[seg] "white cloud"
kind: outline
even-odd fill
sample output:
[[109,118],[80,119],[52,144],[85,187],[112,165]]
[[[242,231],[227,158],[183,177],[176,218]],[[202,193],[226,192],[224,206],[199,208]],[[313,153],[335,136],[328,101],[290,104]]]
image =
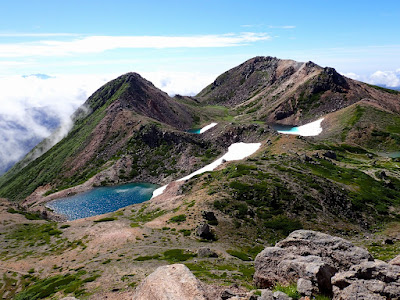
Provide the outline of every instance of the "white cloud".
[[351,72],[347,73],[341,73],[345,76],[353,79],[372,84],[377,85],[381,85],[393,88],[397,88],[400,87],[400,69],[396,69],[398,70],[386,71],[382,71],[378,70],[371,74],[362,75]]
[[360,80],[361,77],[359,75],[352,72],[348,72],[350,73],[345,73],[341,74],[352,79],[359,80]]
[[145,72],[141,74],[141,75],[153,83],[157,87],[172,96],[178,94],[191,96],[195,95],[202,90],[206,86],[214,81],[218,74],[208,74],[192,72]]
[[400,85],[400,69],[395,70],[397,71],[377,71],[370,76],[370,83],[380,85],[384,85],[390,87],[399,87]]
[[101,53],[108,50],[127,48],[194,48],[217,47],[231,47],[244,45],[255,42],[270,39],[271,37],[265,33],[259,33],[245,32],[247,33],[235,34],[213,35],[183,36],[89,36],[68,41],[50,40],[42,40],[34,42],[12,43],[6,43],[0,44],[0,57],[19,57],[42,56],[63,56],[75,54]]

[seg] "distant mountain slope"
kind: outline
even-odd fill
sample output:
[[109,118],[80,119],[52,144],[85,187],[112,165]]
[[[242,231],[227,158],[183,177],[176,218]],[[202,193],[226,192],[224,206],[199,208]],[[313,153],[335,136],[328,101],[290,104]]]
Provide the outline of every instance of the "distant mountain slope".
[[363,100],[374,101],[385,109],[396,113],[400,112],[400,95],[395,91],[386,89],[362,83],[345,77],[336,72],[333,68],[323,68],[311,62],[302,63],[290,60],[283,60],[272,57],[255,57],[228,71],[219,76],[215,81],[200,92],[196,97],[203,103],[226,105],[236,109],[239,115],[244,119],[250,118],[271,123],[277,123],[295,125],[300,125]]

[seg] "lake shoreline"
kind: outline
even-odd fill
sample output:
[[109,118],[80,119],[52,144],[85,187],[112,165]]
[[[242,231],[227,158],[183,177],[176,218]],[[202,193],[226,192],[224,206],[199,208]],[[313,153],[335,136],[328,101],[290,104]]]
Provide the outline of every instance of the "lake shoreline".
[[140,182],[142,183],[131,183],[105,187],[106,186],[96,187],[90,190],[67,197],[56,199],[46,203],[44,206],[59,215],[65,215],[68,221],[90,217],[114,212],[120,209],[134,204],[141,203],[150,200],[153,191],[159,187],[159,185]]

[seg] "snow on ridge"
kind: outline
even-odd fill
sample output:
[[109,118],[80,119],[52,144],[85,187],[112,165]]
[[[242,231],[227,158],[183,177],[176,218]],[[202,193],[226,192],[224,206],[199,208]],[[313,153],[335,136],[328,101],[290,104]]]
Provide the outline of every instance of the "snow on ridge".
[[[175,181],[184,181],[189,179],[197,175],[213,170],[226,161],[240,160],[245,158],[251,155],[257,151],[261,147],[261,143],[245,143],[241,142],[239,143],[235,143],[229,146],[227,153],[210,164],[180,179]],[[152,198],[161,195],[166,189],[167,185],[164,185],[153,192]]]
[[322,129],[321,124],[324,119],[325,118],[322,118],[318,120],[301,126],[295,127],[289,130],[278,130],[279,133],[288,134],[298,135],[303,136],[315,136],[319,135],[322,131]]
[[201,134],[217,125],[219,123],[214,123],[214,122],[210,124],[200,129],[199,135],[200,134]]

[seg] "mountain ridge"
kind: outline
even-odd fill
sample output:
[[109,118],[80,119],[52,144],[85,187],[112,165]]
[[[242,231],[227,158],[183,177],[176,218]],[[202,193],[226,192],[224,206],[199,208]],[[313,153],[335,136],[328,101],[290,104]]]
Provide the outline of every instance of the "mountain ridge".
[[400,113],[400,107],[398,103],[398,93],[356,81],[339,74],[335,69],[328,67],[323,68],[310,61],[302,63],[291,60],[281,60],[274,57],[255,57],[227,71],[218,77],[215,81],[200,92],[196,97],[206,103],[214,103],[237,107],[240,113],[247,115],[251,114],[253,118],[263,122],[290,125],[301,125],[330,113],[341,109],[364,99],[369,99],[373,101],[387,99],[379,104],[393,112]]

